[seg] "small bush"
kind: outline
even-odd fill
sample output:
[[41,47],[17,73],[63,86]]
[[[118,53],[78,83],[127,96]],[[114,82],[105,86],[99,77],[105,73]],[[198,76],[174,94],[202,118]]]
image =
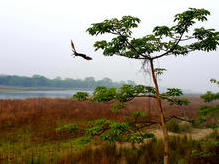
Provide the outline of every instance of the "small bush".
[[100,102],[105,101],[109,101],[115,98],[116,94],[116,88],[107,88],[103,86],[99,86],[101,87],[98,87],[94,90],[92,98],[93,101]]
[[89,95],[87,92],[78,92],[72,96],[74,97],[72,98],[79,100],[79,101],[83,101],[88,99]]
[[177,133],[185,132],[189,132],[191,130],[191,126],[187,124],[181,124],[179,120],[173,119],[168,122],[167,123],[167,127],[169,131]]

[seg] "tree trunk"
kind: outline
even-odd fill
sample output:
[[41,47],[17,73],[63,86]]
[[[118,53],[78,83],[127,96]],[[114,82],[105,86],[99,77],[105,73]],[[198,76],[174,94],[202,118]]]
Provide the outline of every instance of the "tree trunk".
[[156,92],[156,97],[157,105],[160,117],[160,122],[163,133],[164,147],[164,164],[168,164],[168,159],[169,155],[168,144],[169,146],[168,141],[169,143],[168,139],[168,135],[167,128],[165,122],[164,112],[162,107],[161,100],[160,96],[159,89],[157,81],[154,70],[153,60],[150,60],[150,64],[151,68],[153,81],[155,86]]

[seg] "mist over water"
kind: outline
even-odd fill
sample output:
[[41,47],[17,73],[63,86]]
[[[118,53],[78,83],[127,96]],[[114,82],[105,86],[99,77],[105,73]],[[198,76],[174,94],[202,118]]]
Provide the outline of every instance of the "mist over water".
[[[75,1],[65,0],[61,1],[55,0],[41,0],[35,1],[21,0],[17,1],[3,0],[0,3],[0,19],[1,25],[0,36],[0,74],[28,76],[39,74],[51,78],[56,78],[56,77],[80,79],[91,76],[100,79],[108,77],[115,81],[128,80],[133,80],[137,83],[149,85],[152,81],[139,72],[141,65],[140,61],[135,61],[116,56],[110,57],[104,57],[101,51],[95,52],[93,45],[96,40],[110,39],[110,36],[92,37],[85,31],[91,24],[115,17],[120,18],[125,15],[130,15],[138,17],[142,20],[139,28],[134,30],[133,35],[137,38],[150,34],[155,26],[169,25],[173,24],[174,15],[186,10],[190,7],[197,8],[205,8],[211,12],[211,16],[209,16],[208,21],[197,25],[200,27],[215,28],[218,32],[219,28],[219,0],[206,1],[194,0],[183,0],[179,1],[173,0],[161,0],[147,1],[143,0],[133,1],[121,1],[111,0],[106,6],[101,0],[85,1]],[[155,63],[157,67],[166,68],[167,72],[160,82],[160,86],[167,87],[173,87],[192,90],[193,91],[204,92],[208,90],[214,90],[209,82],[210,78],[219,79],[219,71],[218,67],[219,55],[219,50],[209,53],[202,53],[196,52],[185,57],[168,57]],[[93,61],[88,61],[78,58],[72,58],[72,53],[70,45],[71,38],[73,40],[77,51],[92,57]]]
[[[82,90],[53,90],[51,91],[16,91],[4,92],[0,92],[0,99],[18,99],[35,98],[41,98],[45,97],[54,98],[70,98],[77,92]],[[88,92],[90,94],[92,94],[92,91],[85,91]]]

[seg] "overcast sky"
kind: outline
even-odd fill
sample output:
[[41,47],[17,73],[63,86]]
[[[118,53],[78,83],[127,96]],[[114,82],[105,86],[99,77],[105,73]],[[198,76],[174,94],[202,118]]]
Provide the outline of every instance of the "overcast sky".
[[[100,79],[108,77],[116,81],[131,79],[139,83],[148,85],[152,84],[149,74],[145,77],[141,70],[141,62],[119,57],[104,57],[100,51],[94,52],[93,44],[98,38],[87,35],[86,30],[90,24],[99,22],[105,19],[116,17],[120,18],[124,15],[130,15],[139,17],[142,21],[138,30],[134,30],[136,36],[141,36],[150,34],[154,26],[161,25],[171,25],[175,14],[182,12],[190,7],[208,9],[212,15],[208,17],[209,21],[200,25],[209,28],[214,28],[219,31],[219,0],[119,0],[78,0],[0,0],[0,74],[32,76],[34,74],[39,74],[51,78],[59,76],[63,78],[82,78],[90,76]],[[175,87],[187,89],[198,92],[215,89],[209,82],[209,78],[214,78],[219,79],[219,49],[215,52],[205,53],[193,53],[185,57],[167,57],[155,63],[160,67],[164,67],[168,70],[160,82],[161,86],[168,87]],[[88,61],[78,58],[71,58],[70,39],[74,41],[76,48],[79,52],[85,53],[93,58],[93,61]]]

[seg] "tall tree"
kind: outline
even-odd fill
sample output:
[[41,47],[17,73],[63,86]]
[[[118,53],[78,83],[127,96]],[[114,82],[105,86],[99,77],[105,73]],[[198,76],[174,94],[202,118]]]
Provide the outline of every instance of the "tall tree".
[[169,155],[168,144],[168,134],[167,129],[165,123],[164,111],[162,107],[160,94],[156,74],[162,71],[164,69],[156,68],[154,66],[154,61],[158,59],[172,55],[177,56],[183,55],[183,56],[187,55],[191,52],[196,51],[215,51],[219,43],[219,32],[216,32],[215,29],[207,29],[203,27],[195,28],[194,29],[194,25],[199,21],[207,21],[207,16],[211,14],[208,10],[202,9],[190,8],[186,11],[175,15],[174,21],[175,25],[171,26],[156,26],[151,34],[144,36],[140,38],[132,38],[132,29],[137,27],[140,22],[140,18],[129,16],[123,16],[120,20],[116,18],[104,20],[103,22],[99,23],[95,23],[91,25],[92,26],[86,30],[92,35],[100,35],[108,33],[114,36],[111,41],[103,40],[95,42],[94,46],[96,50],[102,49],[105,56],[111,56],[116,55],[125,57],[133,59],[142,60],[144,64],[149,64],[151,73],[156,91],[156,95],[157,107],[159,113],[160,119],[160,123],[162,128],[164,139],[164,163],[167,164]]

